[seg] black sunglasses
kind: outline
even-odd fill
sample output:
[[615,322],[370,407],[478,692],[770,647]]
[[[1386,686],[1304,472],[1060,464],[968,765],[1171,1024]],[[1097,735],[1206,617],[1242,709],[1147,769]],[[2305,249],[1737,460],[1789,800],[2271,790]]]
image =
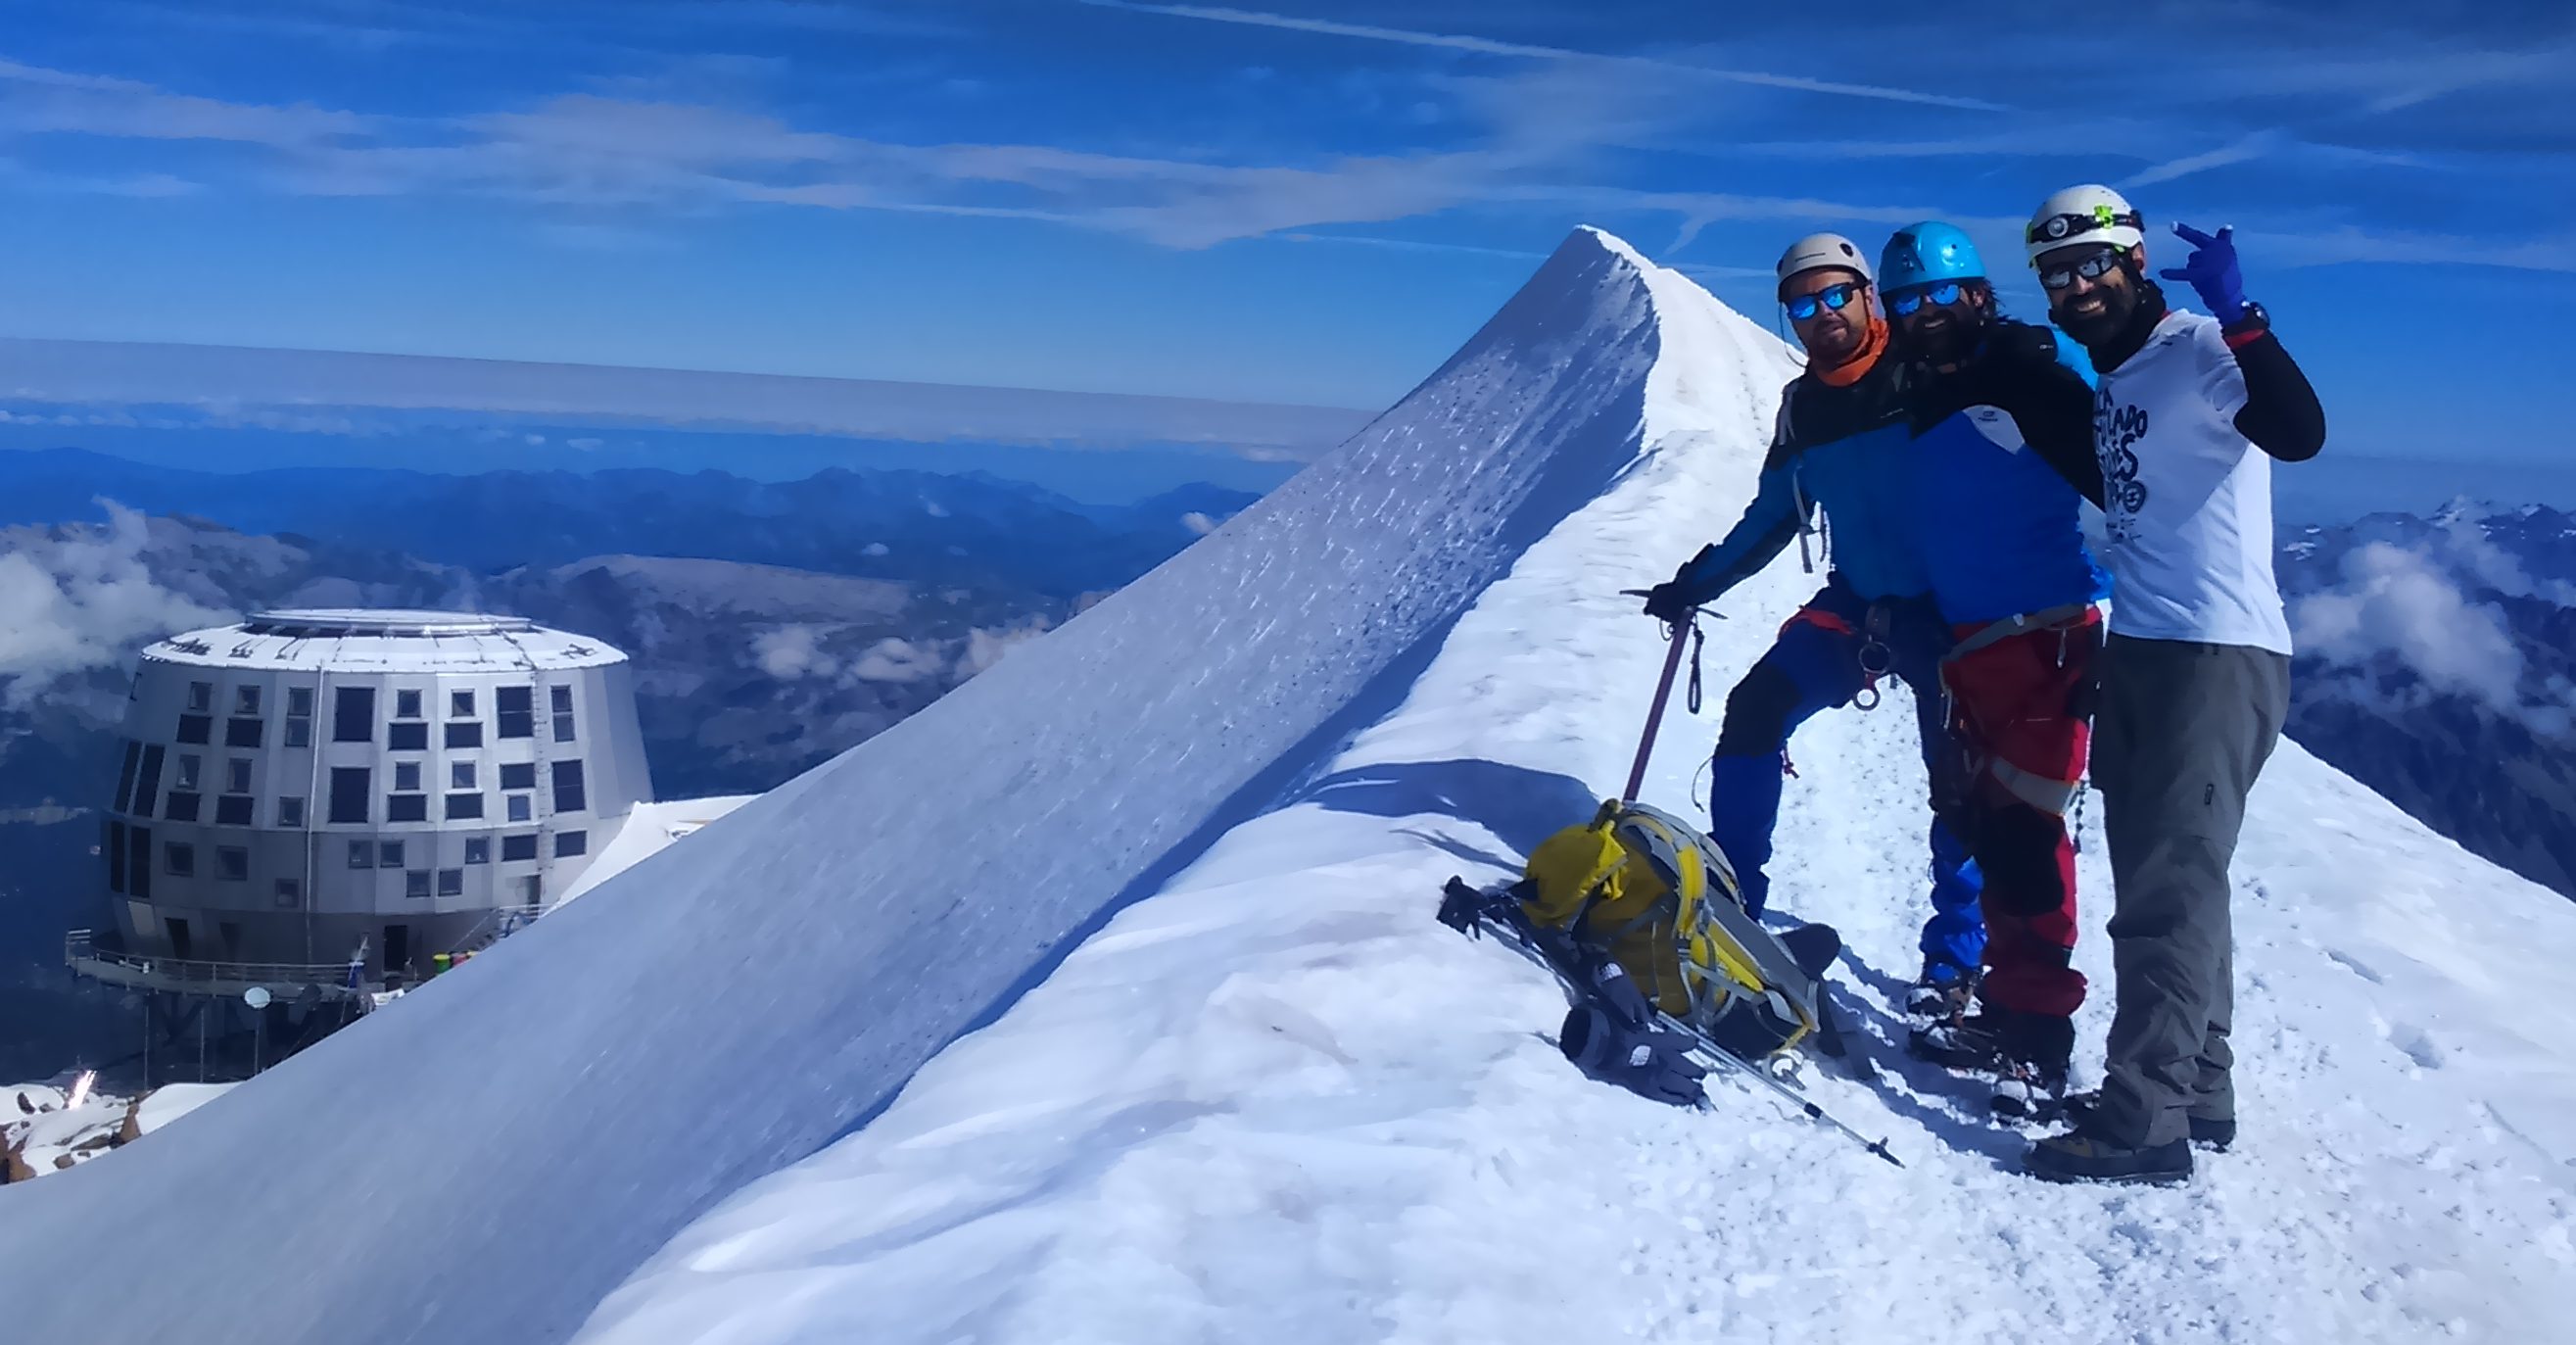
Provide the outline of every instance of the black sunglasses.
[[2039,270],[2039,278],[2044,288],[2051,291],[2063,290],[2072,286],[2079,275],[2088,280],[2098,280],[2121,265],[2122,253],[2113,249],[2101,249],[2089,253],[2074,262],[2044,267]]

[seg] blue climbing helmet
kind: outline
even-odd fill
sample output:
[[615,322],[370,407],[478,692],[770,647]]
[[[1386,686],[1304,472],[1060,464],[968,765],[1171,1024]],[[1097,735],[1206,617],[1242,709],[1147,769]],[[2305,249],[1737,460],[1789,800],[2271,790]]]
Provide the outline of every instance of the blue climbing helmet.
[[1983,281],[1988,277],[1976,247],[1964,231],[1940,221],[1923,221],[1896,231],[1882,251],[1878,281],[1883,293],[1900,291],[1910,287],[1950,281]]

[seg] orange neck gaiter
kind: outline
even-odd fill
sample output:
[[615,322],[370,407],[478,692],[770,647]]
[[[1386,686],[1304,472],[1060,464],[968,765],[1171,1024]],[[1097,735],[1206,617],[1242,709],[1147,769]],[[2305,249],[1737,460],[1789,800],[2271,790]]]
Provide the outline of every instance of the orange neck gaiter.
[[1870,310],[1862,341],[1852,354],[1839,364],[1828,367],[1811,363],[1809,372],[1827,385],[1839,387],[1849,386],[1865,376],[1885,353],[1891,336],[1888,324],[1875,310]]

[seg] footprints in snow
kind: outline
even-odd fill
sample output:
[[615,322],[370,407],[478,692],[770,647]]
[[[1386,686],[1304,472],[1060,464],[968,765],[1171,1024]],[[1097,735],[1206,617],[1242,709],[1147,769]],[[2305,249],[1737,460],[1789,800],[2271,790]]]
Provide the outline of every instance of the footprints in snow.
[[[2374,1031],[2421,1070],[2434,1071],[2444,1068],[2450,1061],[2452,1050],[2437,1039],[2428,1029],[2412,1023],[2391,1021],[2374,1012],[2371,1021]],[[2374,967],[2354,955],[2332,948],[2324,948],[2325,957],[2373,986],[2386,985],[2386,978]]]
[[2451,1052],[2425,1028],[2409,1023],[2393,1023],[2374,1012],[2371,1019],[2375,1031],[2422,1070],[2431,1071],[2442,1069],[2448,1062]]

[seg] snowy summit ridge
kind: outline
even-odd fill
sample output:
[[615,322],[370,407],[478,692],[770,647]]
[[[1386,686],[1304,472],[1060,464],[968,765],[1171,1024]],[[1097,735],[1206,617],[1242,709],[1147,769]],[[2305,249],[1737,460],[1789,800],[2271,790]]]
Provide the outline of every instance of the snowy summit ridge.
[[[1665,277],[1601,234],[1574,235],[1453,359],[1352,441],[1183,554],[896,728],[752,803],[482,958],[108,1163],[9,1193],[0,1240],[14,1323],[36,1338],[338,1341],[359,1321],[379,1341],[558,1340],[687,1220],[753,1178],[808,1154],[881,1108],[934,1051],[1012,1001],[1108,912],[1148,893],[1400,698],[1460,613],[1539,541],[1633,466],[1661,341],[1655,311]],[[110,1262],[154,1267],[152,1293],[96,1296],[81,1268]]]

